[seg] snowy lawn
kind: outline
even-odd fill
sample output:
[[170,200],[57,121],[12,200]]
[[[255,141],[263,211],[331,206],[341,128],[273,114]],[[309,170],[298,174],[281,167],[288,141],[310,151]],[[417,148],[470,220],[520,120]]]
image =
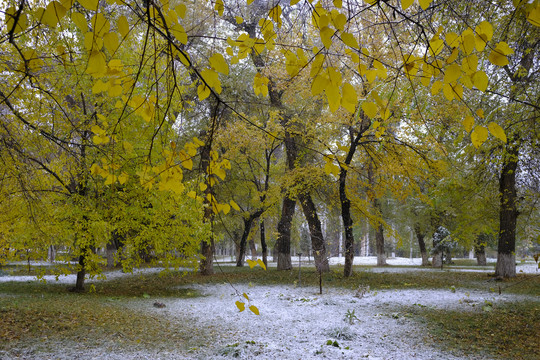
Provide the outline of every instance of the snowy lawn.
[[[539,277],[532,275],[510,282],[494,283],[484,274],[416,271],[412,268],[387,267],[388,273],[372,272],[383,270],[374,268],[360,269],[350,282],[341,283],[337,274],[325,279],[322,296],[316,286],[297,286],[297,269],[286,276],[271,269],[266,274],[261,270],[243,270],[238,274],[234,268],[212,279],[191,275],[182,280],[152,274],[152,270],[146,270],[143,277],[114,272],[107,283],[97,282],[95,294],[71,294],[65,292],[66,285],[38,284],[34,282],[2,283],[5,279],[29,281],[26,277],[0,276],[0,316],[4,325],[0,325],[0,358],[47,359],[234,359],[463,359],[521,358],[534,359],[539,358],[538,341],[540,318]],[[467,348],[454,343],[456,334],[463,330],[461,324],[471,327],[470,336],[475,338],[488,330],[487,336],[498,337],[498,323],[482,328],[486,321],[499,316],[515,320],[521,328],[510,341],[503,350],[490,345]],[[305,283],[314,283],[313,273],[302,267]],[[240,313],[235,301],[244,301],[247,309]],[[258,317],[247,308],[254,304],[261,313]],[[405,280],[399,287],[392,282],[397,276]],[[445,316],[460,317],[459,321],[445,320]],[[406,269],[407,273],[397,274],[395,269]],[[528,319],[518,318],[521,311]],[[476,344],[470,339],[462,339],[467,343]],[[524,288],[514,295],[513,289]],[[129,284],[130,288],[118,290]]]

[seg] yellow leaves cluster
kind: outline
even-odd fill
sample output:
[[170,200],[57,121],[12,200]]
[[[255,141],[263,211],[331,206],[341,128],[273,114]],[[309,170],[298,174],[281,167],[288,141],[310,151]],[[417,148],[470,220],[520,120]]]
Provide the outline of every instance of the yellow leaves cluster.
[[261,95],[264,97],[268,96],[268,87],[269,79],[262,75],[258,73],[257,73],[254,78],[254,82],[253,86],[255,95]]
[[[243,312],[245,309],[245,303],[242,301],[236,301],[235,304],[236,306],[239,310],[239,312]],[[257,307],[253,305],[250,305],[249,308],[250,311],[256,315],[260,315],[260,313]],[[250,300],[249,296],[245,293],[243,293],[242,296],[244,298],[249,302],[250,302]],[[262,264],[262,260],[259,259],[257,262],[260,260]],[[248,262],[248,263],[252,260],[247,260]]]
[[[507,138],[503,128],[498,124],[494,122],[489,122],[487,127],[480,125],[474,127],[475,123],[475,120],[473,116],[469,115],[470,116],[466,116],[462,123],[466,131],[470,133],[472,143],[477,149],[486,141],[488,137],[488,133],[505,143],[507,142]],[[484,116],[483,110],[479,109],[476,114],[479,118],[483,118]]]

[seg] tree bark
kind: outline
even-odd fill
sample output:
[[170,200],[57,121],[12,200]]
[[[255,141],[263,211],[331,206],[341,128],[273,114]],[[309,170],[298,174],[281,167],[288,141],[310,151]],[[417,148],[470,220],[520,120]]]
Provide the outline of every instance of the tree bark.
[[500,214],[500,224],[498,244],[498,253],[495,276],[505,278],[516,277],[515,251],[516,227],[519,213],[517,209],[516,173],[518,165],[519,149],[520,145],[518,139],[509,140],[509,145],[506,146],[506,152],[503,158],[503,164],[499,181],[500,207],[499,216]]
[[268,266],[267,258],[268,252],[267,246],[266,242],[265,225],[264,219],[262,219],[260,223],[260,235],[262,255],[263,263],[264,263],[267,268]]
[[[377,262],[377,266],[385,266],[387,265],[384,247],[384,228],[381,221],[376,227],[375,238],[376,244]],[[375,198],[373,201],[374,207],[382,218],[382,210],[381,205],[379,199]]]
[[428,256],[424,239],[425,237],[424,233],[422,232],[419,225],[415,225],[414,228],[415,233],[417,238],[422,259],[422,266],[428,266],[429,264]]
[[[262,210],[258,210],[250,214],[248,218],[244,218],[244,229],[240,243],[239,249],[239,253],[237,259],[237,267],[241,267],[244,265],[244,261],[246,249],[247,239],[249,236],[253,223],[263,212]],[[253,242],[252,256],[253,258],[254,246],[253,239],[250,242],[250,248]],[[254,254],[255,258],[256,258],[256,253]]]
[[347,171],[344,167],[340,169],[339,186],[339,191],[341,207],[341,215],[343,223],[345,235],[344,254],[345,258],[344,273],[344,277],[349,277],[353,274],[354,249],[354,245],[353,222],[351,217],[350,208],[351,204],[346,194],[346,181]]
[[[213,190],[209,180],[209,176],[207,173],[210,162],[210,155],[213,136],[213,133],[215,126],[217,106],[213,110],[213,115],[210,135],[205,138],[205,143],[201,148],[201,170],[205,177],[206,188],[205,190],[203,202],[204,207],[203,220],[206,223],[212,223],[214,215],[212,204],[208,197],[213,198]],[[214,273],[213,266],[213,257],[215,249],[213,234],[211,234],[209,239],[205,239],[201,241],[201,254],[202,256],[199,265],[199,270],[202,275],[211,275]]]
[[74,292],[80,292],[84,291],[84,285],[86,270],[86,266],[85,262],[86,260],[85,256],[84,251],[83,252],[79,257],[79,267],[76,278],[76,284],[74,288],[73,289]]
[[289,198],[289,196],[285,196],[282,206],[282,211],[280,220],[278,224],[278,237],[276,242],[278,255],[277,258],[277,270],[288,270],[292,269],[291,252],[291,229],[292,219],[295,213],[296,201]]
[[487,261],[486,256],[485,249],[484,245],[479,245],[475,247],[475,254],[477,261],[477,265],[480,266],[485,266],[487,265]]
[[433,253],[432,263],[432,267],[436,268],[440,268],[443,266],[442,257],[442,253],[436,252]]
[[327,272],[330,270],[328,260],[324,239],[322,231],[321,223],[318,217],[316,207],[310,195],[308,194],[300,194],[299,198],[303,211],[304,215],[307,220],[310,232],[312,246],[315,262],[316,269],[320,272]]

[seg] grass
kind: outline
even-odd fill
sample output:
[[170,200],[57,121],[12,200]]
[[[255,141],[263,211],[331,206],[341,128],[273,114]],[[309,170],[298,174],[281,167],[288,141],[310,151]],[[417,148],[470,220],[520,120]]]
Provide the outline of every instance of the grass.
[[[45,345],[55,341],[87,342],[99,346],[135,348],[167,348],[189,343],[195,332],[201,333],[208,330],[196,328],[196,324],[175,325],[175,331],[171,331],[171,324],[163,318],[158,318],[127,308],[126,302],[139,301],[149,303],[147,298],[190,298],[202,295],[189,287],[194,284],[250,283],[260,285],[298,285],[299,275],[297,268],[292,271],[263,270],[258,267],[253,269],[228,266],[216,267],[216,274],[212,276],[189,274],[185,276],[172,272],[163,275],[149,274],[95,283],[93,291],[81,294],[67,292],[68,286],[54,283],[24,282],[0,283],[0,350],[6,350],[37,343]],[[443,348],[450,347],[465,354],[486,354],[503,358],[527,359],[540,358],[540,337],[537,332],[540,325],[540,302],[515,302],[494,307],[489,311],[464,312],[430,309],[409,308],[415,320],[425,324],[432,340]],[[519,275],[514,279],[495,283],[486,273],[458,272],[445,270],[396,273],[378,273],[367,271],[367,267],[357,266],[352,277],[346,278],[342,276],[342,267],[333,267],[330,273],[323,274],[323,288],[332,287],[355,289],[360,285],[369,285],[372,291],[391,289],[450,289],[477,290],[540,296],[540,275]],[[302,267],[300,275],[301,285],[318,287],[318,273],[311,267]],[[16,273],[18,268],[9,269]]]
[[431,309],[410,309],[416,319],[425,323],[430,332],[432,340],[443,348],[455,351],[469,358],[482,354],[490,358],[497,357],[503,359],[540,359],[540,302],[521,302],[519,303],[506,303],[492,307],[488,306],[481,310],[468,312],[460,311],[446,311]]

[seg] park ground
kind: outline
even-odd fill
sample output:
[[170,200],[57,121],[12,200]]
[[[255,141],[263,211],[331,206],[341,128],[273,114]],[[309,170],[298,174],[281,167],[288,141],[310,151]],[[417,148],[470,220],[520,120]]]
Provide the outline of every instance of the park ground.
[[[66,289],[75,282],[71,274],[56,281],[52,275],[39,282],[23,264],[6,265],[0,271],[0,359],[253,359],[540,359],[540,275],[533,260],[518,264],[518,277],[499,282],[493,279],[493,264],[478,268],[472,260],[456,260],[456,264],[442,269],[421,268],[415,259],[389,259],[390,267],[373,268],[371,258],[357,259],[354,276],[344,279],[339,259],[332,259],[332,272],[323,275],[321,295],[318,275],[310,264],[303,263],[300,270],[297,263],[292,271],[230,266],[224,263],[216,267],[216,275],[204,277],[190,272],[161,272],[157,269],[142,269],[133,274],[125,274],[117,270],[106,272],[107,280],[88,280],[86,293],[71,293]],[[245,310],[240,312],[236,302],[245,302]],[[258,315],[248,309],[255,305]]]

